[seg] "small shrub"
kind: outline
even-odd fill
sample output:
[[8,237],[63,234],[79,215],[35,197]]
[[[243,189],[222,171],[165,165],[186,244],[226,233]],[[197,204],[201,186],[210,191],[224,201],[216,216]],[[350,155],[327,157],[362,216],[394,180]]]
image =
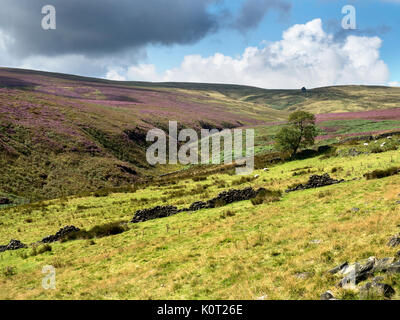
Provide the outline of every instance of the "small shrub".
[[232,183],[232,186],[237,185],[239,185],[253,181],[255,178],[251,176],[247,177],[243,176],[239,179],[238,180],[234,180]]
[[226,202],[224,200],[220,199],[219,199],[215,202],[215,206],[216,208],[225,206],[226,204]]
[[33,246],[32,250],[30,254],[32,256],[34,256],[42,254],[46,252],[48,252],[52,251],[52,248],[50,244],[45,244],[43,245],[37,246]]
[[171,190],[173,191],[167,191],[162,194],[168,196],[169,200],[171,198],[179,198],[185,196],[186,193],[185,190],[181,190],[177,191],[175,190]]
[[198,176],[200,177],[195,177],[191,179],[195,182],[203,181],[207,180],[207,177],[205,176]]
[[311,171],[309,168],[308,171],[303,170],[301,171],[295,172],[291,175],[294,176],[298,176],[305,175],[311,172]]
[[328,190],[320,192],[317,194],[318,198],[323,198],[327,196],[329,196],[333,194],[333,191],[331,190]]
[[94,198],[95,197],[105,197],[109,195],[110,193],[109,191],[105,190],[100,190],[93,193]]
[[190,195],[199,194],[206,192],[207,190],[210,186],[211,185],[202,185],[198,184],[200,185],[196,185],[196,187],[189,191]]
[[6,267],[5,267],[3,271],[3,275],[6,277],[10,277],[16,274],[16,268],[12,266],[8,266]]
[[105,237],[119,234],[124,232],[128,230],[128,228],[119,222],[114,222],[105,224],[95,226],[89,230],[82,230],[68,234],[63,240],[66,241],[70,240],[85,239],[89,239]]
[[226,218],[235,216],[235,213],[229,210],[224,212],[220,215],[221,220],[222,219],[226,219]]
[[364,174],[364,178],[365,176],[367,180],[376,179],[380,179],[386,177],[392,176],[397,174],[400,172],[400,168],[396,167],[390,167],[390,168],[382,170],[379,170],[379,169],[369,173]]
[[333,169],[332,167],[331,173],[335,173],[341,171],[343,171],[343,168],[341,167],[334,167]]
[[261,190],[256,197],[251,200],[252,204],[255,205],[259,205],[263,203],[267,203],[280,201],[280,200],[282,196],[282,192],[278,190],[279,191],[275,191],[264,189],[265,190]]

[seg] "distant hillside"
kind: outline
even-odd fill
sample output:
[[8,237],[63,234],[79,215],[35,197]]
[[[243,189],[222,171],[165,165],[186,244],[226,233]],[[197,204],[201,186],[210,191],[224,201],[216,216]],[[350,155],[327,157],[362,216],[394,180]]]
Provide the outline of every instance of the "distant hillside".
[[116,187],[134,183],[139,178],[160,173],[160,167],[156,171],[145,162],[145,135],[149,129],[155,127],[166,129],[169,120],[176,120],[181,127],[200,128],[229,128],[245,126],[259,126],[267,123],[284,121],[291,110],[303,109],[318,113],[358,111],[393,108],[400,99],[400,88],[372,87],[335,87],[314,89],[304,93],[299,90],[268,90],[245,86],[212,84],[123,82],[28,70],[0,68],[0,164],[2,168],[0,183],[0,196],[9,194],[30,199],[49,198],[95,190],[106,187]]
[[177,120],[180,127],[201,128],[227,128],[256,125],[269,121],[284,120],[287,115],[283,112],[246,102],[239,101],[213,92],[208,93],[172,88],[158,87],[151,84],[147,87],[124,83],[73,76],[15,69],[0,69],[0,164],[2,168],[0,183],[0,194],[9,194],[35,199],[56,197],[98,189],[102,187],[115,187],[133,183],[140,177],[157,174],[147,163],[145,157],[146,143],[145,139],[147,130],[154,127],[167,129],[168,120]]

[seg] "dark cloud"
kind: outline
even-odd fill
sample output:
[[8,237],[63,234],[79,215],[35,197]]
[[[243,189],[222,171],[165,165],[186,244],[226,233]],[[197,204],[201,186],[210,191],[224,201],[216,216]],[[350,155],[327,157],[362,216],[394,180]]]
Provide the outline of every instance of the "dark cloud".
[[[233,28],[241,30],[247,30],[257,26],[269,9],[275,8],[282,12],[286,12],[291,8],[285,0],[243,0],[242,6],[239,12],[234,15],[230,11],[225,0],[1,0],[2,8],[0,12],[0,31],[15,40],[7,45],[8,53],[18,58],[40,55],[49,57],[70,54],[79,54],[89,57],[119,56],[142,51],[149,44],[171,45],[193,43],[222,28]],[[57,16],[57,30],[42,30],[41,21],[44,16],[41,12],[44,5],[52,5],[56,8]],[[210,10],[210,5],[215,5],[214,10]]]
[[282,13],[287,14],[291,9],[291,4],[286,1],[278,0],[246,0],[242,5],[240,12],[233,23],[233,27],[241,31],[247,31],[258,26],[266,14],[270,9],[276,9]]
[[[78,53],[90,55],[100,55],[137,47],[141,47],[150,43],[166,45],[191,43],[202,38],[207,34],[214,31],[218,28],[218,17],[208,12],[208,6],[213,0],[153,0],[149,1],[143,0],[33,0],[1,0],[2,8],[0,12],[0,29],[16,40],[10,48],[14,54],[25,56],[29,54],[36,54],[53,55],[69,53]],[[46,31],[41,28],[42,13],[40,8],[49,4],[55,6],[57,13],[57,30]]]

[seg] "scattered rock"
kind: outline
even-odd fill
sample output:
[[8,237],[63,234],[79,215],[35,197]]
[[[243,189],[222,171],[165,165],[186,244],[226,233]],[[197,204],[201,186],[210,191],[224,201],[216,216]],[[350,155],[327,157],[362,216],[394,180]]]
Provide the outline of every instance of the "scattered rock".
[[17,240],[10,240],[9,244],[8,245],[4,245],[0,246],[0,252],[3,252],[9,250],[19,250],[17,249],[27,248],[27,245],[23,244],[21,241]]
[[260,177],[257,173],[254,177],[256,179]]
[[0,205],[12,204],[11,203],[13,202],[9,199],[4,197],[0,197]]
[[388,267],[387,272],[391,274],[396,273],[400,273],[400,262],[397,262],[392,264]]
[[391,297],[395,294],[395,290],[389,285],[383,283],[377,282],[370,282],[361,287],[360,290],[360,298],[364,299],[368,298],[372,296],[381,296],[386,298],[390,298]]
[[392,257],[387,257],[389,258],[377,259],[375,262],[373,269],[374,272],[386,272],[388,269],[393,263],[395,259]]
[[400,259],[400,252],[399,250],[396,254],[396,259]]
[[374,277],[372,281],[372,282],[377,283],[384,281],[384,277],[383,277],[377,276],[379,277]]
[[396,234],[398,235],[393,236],[390,240],[389,239],[388,246],[393,247],[399,246],[400,244],[400,235]]
[[365,265],[357,263],[348,266],[344,268],[340,271],[341,274],[346,275],[339,283],[338,286],[347,289],[354,289],[356,284],[367,279],[373,275],[376,258],[372,257],[367,260]]
[[309,278],[312,277],[312,273],[308,272],[305,272],[301,273],[297,273],[296,276],[297,279],[301,279],[304,280]]
[[316,240],[312,240],[311,239],[310,244],[318,244],[322,243],[322,240],[314,239]]
[[351,209],[351,212],[356,213],[360,211],[360,208],[355,207]]
[[293,188],[286,190],[287,193],[295,191],[321,187],[340,183],[344,182],[344,180],[338,180],[332,179],[327,173],[321,176],[317,175],[312,175],[309,179],[309,181],[305,184],[300,184]]
[[80,229],[74,226],[66,226],[62,228],[56,233],[57,234],[47,236],[40,241],[43,243],[50,243],[58,241],[65,237],[67,234],[80,231]]
[[328,271],[330,272],[328,273],[335,274],[339,272],[344,269],[344,268],[348,266],[348,262],[344,262],[344,263]]
[[328,292],[323,293],[320,298],[320,300],[336,300],[331,291],[326,291]]
[[263,171],[269,171],[269,168],[264,168]]
[[368,152],[363,152],[358,150],[354,148],[352,148],[347,151],[347,155],[350,156],[354,157],[359,156],[364,154],[368,154]]

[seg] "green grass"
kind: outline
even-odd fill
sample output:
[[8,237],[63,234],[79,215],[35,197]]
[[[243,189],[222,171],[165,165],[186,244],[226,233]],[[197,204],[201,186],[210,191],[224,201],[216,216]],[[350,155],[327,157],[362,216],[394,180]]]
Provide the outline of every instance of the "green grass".
[[[259,187],[283,191],[290,185],[307,181],[308,174],[292,175],[308,169],[311,174],[329,173],[336,179],[347,179],[345,183],[322,188],[284,194],[281,201],[253,205],[249,200],[214,209],[204,210],[189,214],[183,213],[167,218],[129,225],[129,230],[117,235],[88,240],[74,240],[52,244],[51,249],[31,256],[31,248],[0,254],[0,286],[0,298],[10,299],[253,299],[265,295],[270,299],[316,299],[327,290],[333,290],[337,297],[351,299],[359,296],[334,287],[339,279],[329,275],[325,272],[344,261],[355,262],[373,255],[379,257],[394,256],[397,250],[386,246],[389,237],[397,233],[400,222],[400,206],[396,204],[400,190],[400,175],[365,181],[364,173],[400,165],[400,156],[397,150],[377,154],[348,157],[313,158],[288,162],[271,167],[269,172],[258,170],[259,179],[247,179],[223,173],[209,175],[202,179],[183,178],[162,186],[155,184],[131,193],[116,193],[103,197],[71,197],[0,210],[0,243],[7,243],[12,238],[31,243],[57,231],[60,227],[71,224],[87,230],[108,223],[130,220],[138,209],[168,204],[182,207],[201,199],[208,199],[229,188]],[[48,291],[41,288],[42,267],[48,264],[55,266],[57,271],[57,289]],[[399,277],[387,279],[397,290],[396,299],[400,298]],[[309,272],[313,275],[305,280],[296,278],[296,273]],[[361,209],[356,213],[351,211],[356,207]],[[312,240],[319,240],[320,244],[314,244]]]
[[355,120],[346,120],[326,121],[319,124],[319,127],[337,127],[335,134],[346,134],[368,132],[388,130],[400,128],[400,121],[396,120],[373,121],[371,120],[357,119]]

